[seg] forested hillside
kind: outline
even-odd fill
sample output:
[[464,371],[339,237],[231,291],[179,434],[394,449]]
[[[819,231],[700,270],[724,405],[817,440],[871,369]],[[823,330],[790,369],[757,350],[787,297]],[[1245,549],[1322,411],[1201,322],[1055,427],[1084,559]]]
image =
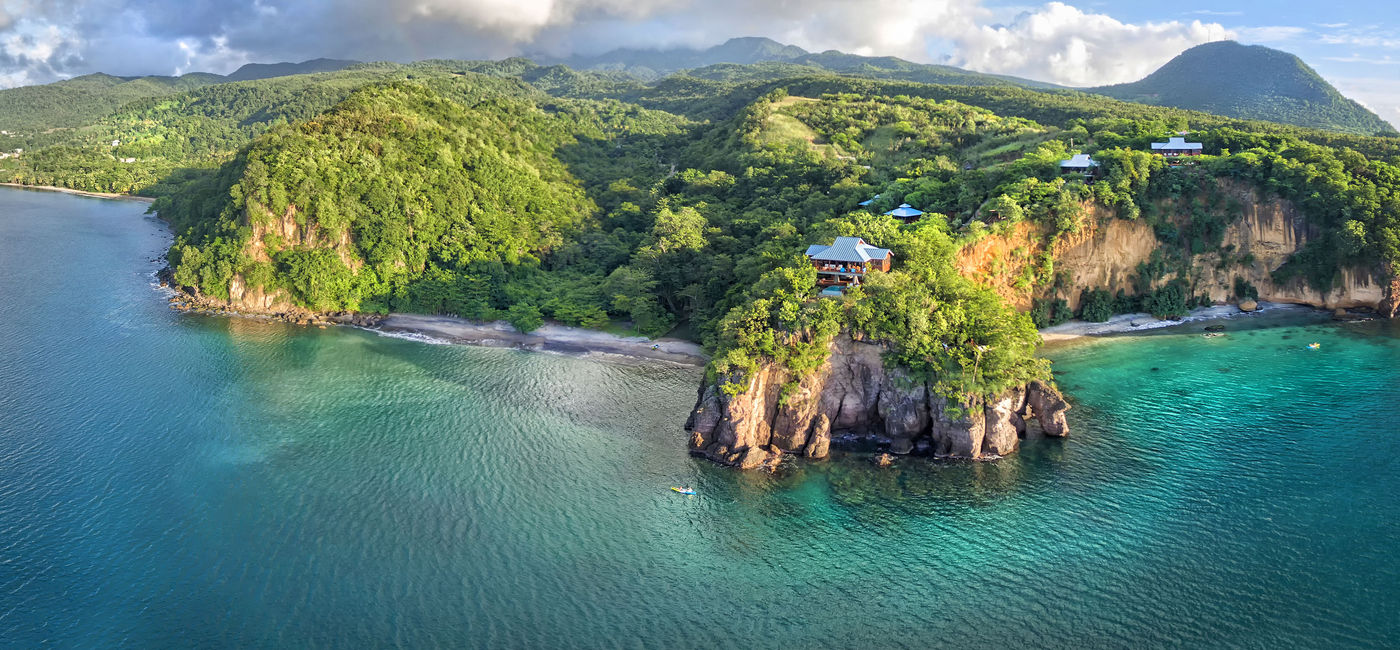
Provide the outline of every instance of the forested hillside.
[[[128,103],[143,98],[174,94],[223,81],[221,76],[202,73],[194,73],[178,77],[141,77],[129,79],[99,73],[79,77],[51,84],[0,90],[0,129],[16,136],[28,136],[43,131],[83,126],[98,120]],[[0,141],[0,148],[9,149],[6,142]]]
[[1141,81],[1091,89],[1087,91],[1129,101],[1197,110],[1246,119],[1264,120],[1363,135],[1396,135],[1395,128],[1358,103],[1345,97],[1295,55],[1261,46],[1244,46],[1231,40],[1200,45],[1184,52]]

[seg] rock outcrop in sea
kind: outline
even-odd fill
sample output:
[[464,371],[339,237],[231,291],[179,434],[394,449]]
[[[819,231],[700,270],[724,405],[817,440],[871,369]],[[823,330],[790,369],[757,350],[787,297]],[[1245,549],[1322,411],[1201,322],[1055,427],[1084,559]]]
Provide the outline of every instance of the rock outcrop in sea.
[[743,469],[775,466],[787,453],[815,459],[826,457],[833,446],[882,450],[898,455],[914,454],[966,459],[996,458],[1017,451],[1021,439],[1029,435],[1065,436],[1070,432],[1064,415],[1070,406],[1052,385],[1038,380],[993,397],[951,403],[923,381],[898,368],[887,368],[882,359],[883,347],[841,336],[834,342],[827,363],[785,391],[792,378],[785,367],[768,363],[745,379],[745,390],[731,397],[715,381],[702,386],[695,408],[687,422],[691,453]]

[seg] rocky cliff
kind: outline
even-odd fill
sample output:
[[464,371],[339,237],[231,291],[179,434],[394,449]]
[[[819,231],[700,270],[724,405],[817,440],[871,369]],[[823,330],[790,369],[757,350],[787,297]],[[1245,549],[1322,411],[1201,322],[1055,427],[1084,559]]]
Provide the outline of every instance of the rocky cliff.
[[953,403],[931,390],[928,384],[898,369],[886,369],[881,356],[884,348],[841,336],[832,344],[830,356],[822,367],[785,390],[793,379],[785,368],[769,363],[745,379],[741,393],[730,397],[715,382],[702,386],[696,405],[687,423],[691,453],[745,469],[774,466],[785,454],[798,454],[811,458],[825,458],[833,445],[910,454],[970,459],[997,457],[1014,452],[1025,435],[1067,436],[1066,412],[1069,406],[1054,387],[1036,381],[990,399]]
[[[1324,293],[1307,286],[1301,278],[1275,284],[1272,273],[1318,234],[1292,203],[1241,184],[1222,182],[1219,191],[1238,207],[1238,214],[1225,229],[1220,250],[1192,255],[1187,279],[1195,295],[1207,294],[1218,303],[1231,299],[1236,276],[1256,287],[1261,300],[1331,309],[1372,309],[1393,316],[1400,301],[1400,279],[1388,277],[1380,268],[1344,268],[1330,291]],[[1134,293],[1134,280],[1139,264],[1149,261],[1155,252],[1167,250],[1146,220],[1115,219],[1107,209],[1089,203],[1078,231],[1064,236],[1049,247],[1056,272],[1066,274],[1070,282],[1057,293],[1075,310],[1085,288]],[[958,262],[959,272],[993,288],[1019,310],[1030,309],[1032,299],[1047,294],[1019,281],[1027,265],[1034,264],[1046,249],[1044,229],[1024,221],[1005,234],[991,235],[961,250]],[[1168,217],[1177,226],[1185,225],[1191,217],[1185,213]],[[1171,272],[1157,281],[1158,286],[1179,277]],[[1160,208],[1170,213],[1175,206],[1163,204]]]
[[[220,311],[265,317],[299,323],[333,322],[363,324],[375,321],[377,316],[344,312],[319,313],[296,305],[285,289],[275,288],[269,291],[260,286],[250,285],[243,274],[237,272],[229,279],[227,300],[203,293],[194,287],[176,285],[173,278],[173,269],[167,268],[162,271],[161,279],[186,295],[171,303],[204,311]],[[353,240],[347,230],[332,233],[314,223],[305,223],[295,205],[289,205],[280,216],[259,206],[250,205],[241,215],[239,225],[249,228],[250,235],[244,251],[253,262],[273,264],[273,254],[284,248],[298,246],[325,248],[334,252],[349,269],[358,270],[364,264],[354,253]]]

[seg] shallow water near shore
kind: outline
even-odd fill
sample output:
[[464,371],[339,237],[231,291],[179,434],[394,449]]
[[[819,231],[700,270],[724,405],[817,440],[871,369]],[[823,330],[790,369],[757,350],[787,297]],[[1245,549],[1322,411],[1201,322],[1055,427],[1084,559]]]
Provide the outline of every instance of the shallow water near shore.
[[[1088,339],[1048,348],[1072,402],[1070,440],[1028,440],[1020,454],[993,463],[945,463],[909,457],[882,471],[858,456],[786,465],[778,474],[743,474],[688,457],[680,425],[694,399],[700,370],[666,365],[619,365],[555,355],[415,342],[350,328],[315,329],[170,311],[149,280],[169,236],[135,204],[0,188],[0,645],[108,647],[230,646],[721,647],[1400,646],[1400,437],[1398,324],[1290,322],[1255,330],[1230,321],[1227,336],[1203,339],[1199,325],[1140,337]],[[695,498],[670,493],[672,484],[696,487]]]

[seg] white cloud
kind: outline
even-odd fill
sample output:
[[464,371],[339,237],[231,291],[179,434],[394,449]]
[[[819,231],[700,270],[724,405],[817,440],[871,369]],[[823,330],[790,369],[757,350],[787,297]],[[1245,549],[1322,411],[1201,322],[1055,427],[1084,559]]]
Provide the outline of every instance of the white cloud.
[[1309,29],[1293,26],[1258,26],[1256,27],[1239,27],[1234,29],[1239,39],[1252,43],[1267,43],[1293,40],[1309,35]]
[[1400,49],[1400,39],[1395,38],[1388,35],[1381,35],[1362,33],[1335,33],[1322,35],[1320,39],[1323,43],[1335,45],[1344,45],[1373,48],[1390,49]]
[[[762,35],[817,51],[829,49],[949,63],[985,72],[1010,74],[1071,85],[1096,85],[1137,80],[1190,46],[1247,34],[1258,40],[1283,38],[1299,28],[1232,29],[1201,20],[1131,23],[1059,2],[1020,7],[986,6],[986,0],[807,0],[799,6],[790,0],[308,0],[294,3],[265,0],[224,0],[212,3],[164,0],[130,3],[117,0],[0,0],[0,16],[26,16],[0,31],[0,43],[20,54],[0,54],[0,84],[102,70],[122,74],[228,71],[245,61],[299,60],[322,56],[368,60],[411,60],[427,58],[496,58],[523,52],[596,52],[617,47],[708,46],[733,36]],[[14,40],[25,21],[59,30]]]
[[68,30],[52,24],[42,24],[27,20],[21,19],[7,35],[0,39],[0,51],[7,56],[21,61],[40,62],[48,61],[65,46],[77,44],[80,40]]
[[1367,57],[1356,54],[1345,57],[1322,57],[1328,61],[1346,63],[1358,63],[1372,65],[1393,65],[1400,64],[1400,60],[1395,59],[1389,56],[1377,57]]
[[1400,125],[1400,79],[1388,77],[1384,78],[1366,77],[1333,77],[1329,79],[1344,95],[1357,101],[1373,111],[1393,125]]
[[249,62],[251,58],[247,52],[228,48],[228,37],[222,35],[211,38],[207,45],[194,41],[179,40],[176,45],[185,56],[185,60],[173,70],[173,74],[178,76],[189,72],[219,70],[231,70]]
[[1132,24],[1123,22],[1103,14],[1086,13],[1064,3],[1052,2],[1032,12],[1023,13],[1008,25],[982,25],[963,35],[950,35],[958,50],[951,62],[976,70],[1019,75],[1070,85],[1088,86],[1133,81],[1151,72],[1182,51],[1195,45],[1235,37],[1234,33],[1218,24],[1197,21]]

